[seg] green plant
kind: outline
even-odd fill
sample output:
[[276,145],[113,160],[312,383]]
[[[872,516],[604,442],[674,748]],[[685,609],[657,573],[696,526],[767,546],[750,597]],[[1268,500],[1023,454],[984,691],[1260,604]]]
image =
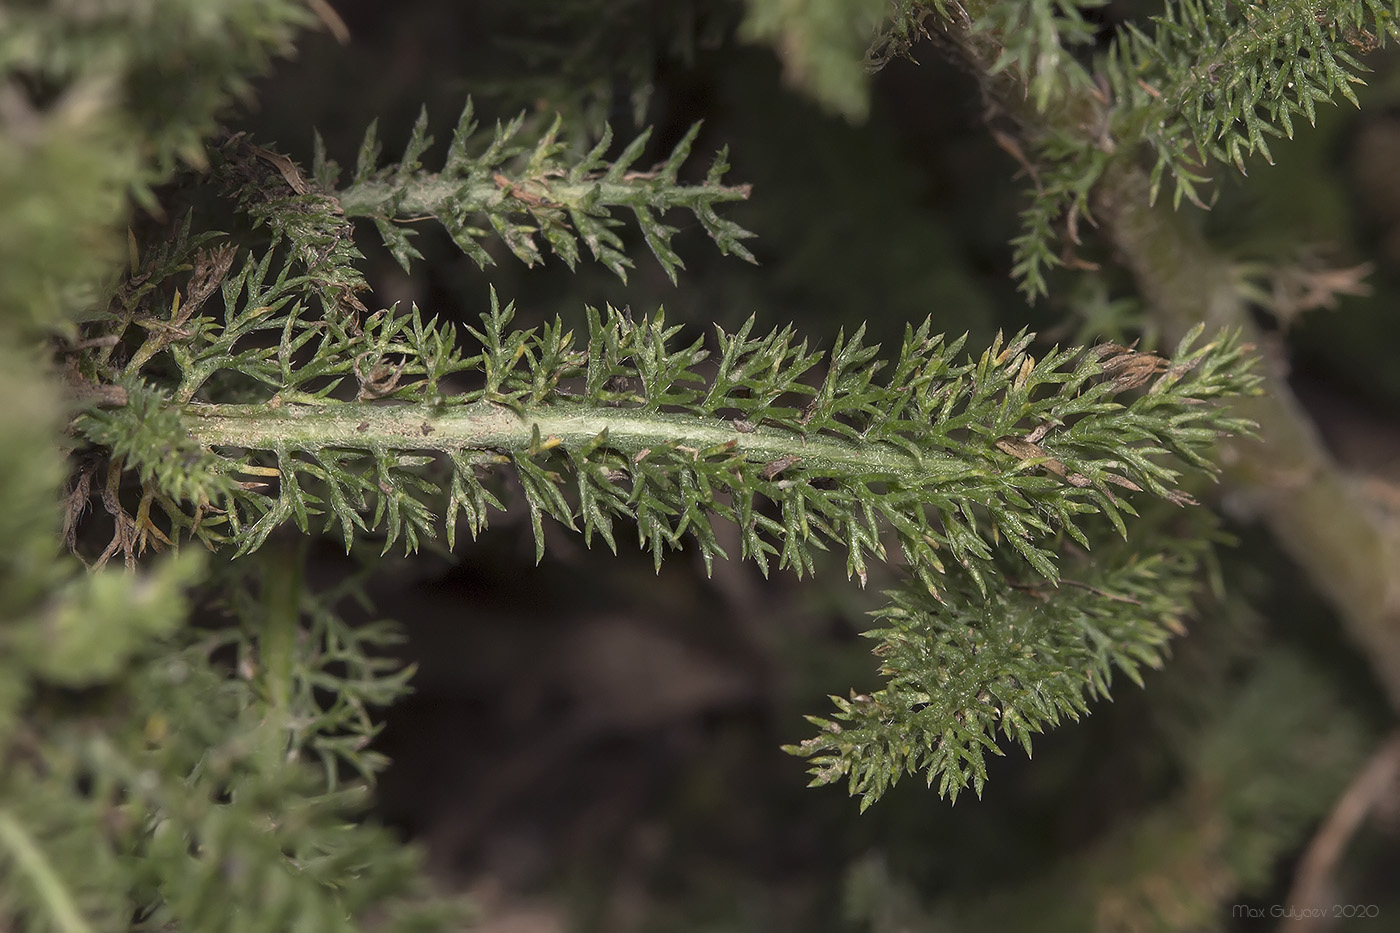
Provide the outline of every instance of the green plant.
[[[1025,331],[969,353],[931,318],[908,326],[899,349],[883,353],[858,330],[825,340],[755,323],[684,339],[665,316],[604,307],[523,329],[493,290],[465,334],[419,307],[372,309],[355,219],[366,220],[405,272],[422,258],[409,225],[431,219],[482,269],[509,253],[527,265],[595,261],[626,283],[635,232],[673,283],[684,266],[666,218],[690,216],[722,253],[753,261],[744,228],[724,215],[750,188],[727,183],[724,151],[698,181],[686,173],[698,126],[650,168],[644,132],[615,154],[610,130],[586,144],[524,115],[481,135],[469,103],[434,168],[425,110],[400,157],[384,164],[372,129],[347,181],[319,143],[309,171],[244,135],[215,132],[214,113],[325,4],[158,2],[136,13],[25,6],[9,13],[0,135],[0,193],[20,208],[0,231],[5,267],[26,270],[0,284],[0,385],[14,404],[0,411],[0,756],[1,919],[25,930],[435,928],[452,912],[418,887],[412,853],[356,814],[378,767],[371,711],[403,695],[411,673],[381,656],[392,627],[348,625],[335,610],[360,584],[321,591],[305,582],[303,536],[330,536],[352,554],[455,544],[459,524],[474,537],[517,485],[542,557],[550,520],[617,550],[632,532],[658,564],[675,548],[809,576],[832,549],[862,586],[876,564],[892,583],[871,631],[885,686],[844,699],[792,753],[809,758],[814,784],[842,781],[866,809],[904,774],[920,773],[950,799],[986,783],[986,756],[1087,711],[1114,677],[1161,666],[1192,605],[1218,533],[1191,495],[1221,437],[1272,428],[1268,410],[1218,406],[1259,392],[1244,321],[1188,311],[1160,323],[1177,344],[1168,356],[1118,344],[1043,348]],[[1033,184],[1014,267],[1025,293],[1038,296],[1091,215],[1129,252],[1165,223],[1147,209],[1168,174],[1178,200],[1204,201],[1204,162],[1243,160],[1356,79],[1350,48],[1390,34],[1396,9],[1384,3],[1280,4],[1271,13],[1217,1],[1175,4],[1150,32],[1126,28],[1090,64],[1090,3],[751,3],[740,34],[780,49],[790,78],[847,115],[866,111],[863,66],[932,31],[976,68],[994,105],[1012,118]],[[128,195],[151,213],[133,219],[124,262],[117,241]],[[726,553],[713,523],[737,525],[738,553]],[[195,74],[199,81],[175,102],[160,91]],[[62,542],[92,570],[55,557]],[[1139,142],[1155,166],[1141,181]],[[1194,508],[1165,519],[1157,503]]]

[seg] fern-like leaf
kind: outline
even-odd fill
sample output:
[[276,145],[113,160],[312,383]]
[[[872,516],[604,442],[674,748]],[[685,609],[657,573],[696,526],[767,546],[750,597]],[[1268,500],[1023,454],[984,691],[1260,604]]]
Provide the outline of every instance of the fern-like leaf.
[[[873,613],[879,626],[864,634],[878,642],[875,652],[887,684],[875,693],[831,698],[837,710],[829,717],[807,717],[820,730],[816,736],[786,750],[810,759],[813,786],[843,781],[865,810],[905,774],[922,773],[930,787],[937,783],[940,795],[954,799],[969,787],[980,795],[987,778],[986,756],[999,755],[998,732],[1030,753],[1032,736],[1066,719],[1075,720],[1088,712],[1088,701],[1108,697],[1114,668],[1141,684],[1141,669],[1160,667],[1171,635],[1179,633],[1195,587],[1203,542],[1174,540],[1161,552],[1077,561],[1074,580],[1066,576],[1058,587],[1014,582],[987,595],[965,580],[953,582],[937,600],[920,588],[907,587],[888,593],[890,603]],[[1003,565],[1009,581],[1016,581],[1016,567]]]
[[[625,280],[632,262],[625,254],[617,211],[630,211],[658,262],[673,281],[684,264],[669,244],[675,229],[661,222],[660,215],[675,209],[691,211],[723,253],[754,261],[742,241],[753,234],[716,214],[717,205],[748,198],[749,186],[726,186],[721,182],[728,165],[721,150],[703,183],[686,185],[677,179],[700,128],[694,125],[663,162],[648,170],[635,169],[651,135],[649,130],[636,138],[611,162],[606,157],[613,142],[610,128],[582,159],[571,159],[559,136],[562,122],[558,119],[538,138],[527,139],[525,115],[496,127],[489,140],[479,140],[470,100],[457,123],[441,171],[427,172],[419,160],[431,142],[425,113],[417,122],[403,156],[395,163],[380,168],[378,144],[373,126],[362,147],[352,181],[336,193],[345,216],[371,218],[391,252],[405,269],[418,256],[405,223],[431,217],[437,220],[466,254],[483,268],[495,262],[483,242],[492,231],[527,266],[542,262],[545,244],[572,269],[579,259],[581,243],[597,261]],[[330,181],[337,172],[320,157],[312,173]]]

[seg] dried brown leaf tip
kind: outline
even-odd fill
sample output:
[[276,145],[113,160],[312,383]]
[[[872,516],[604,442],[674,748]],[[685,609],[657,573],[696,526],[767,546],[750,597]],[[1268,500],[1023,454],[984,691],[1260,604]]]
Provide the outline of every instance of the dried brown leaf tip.
[[1372,263],[1365,263],[1346,268],[1336,268],[1325,265],[1322,261],[1308,257],[1297,264],[1280,267],[1273,272],[1268,307],[1285,327],[1290,326],[1304,313],[1311,310],[1337,310],[1341,296],[1366,297],[1373,292],[1367,278],[1376,270]]
[[1042,447],[1026,439],[1003,437],[996,442],[996,446],[1001,450],[1024,461],[1031,460],[1043,461],[1038,465],[1072,485],[1081,487],[1090,485],[1091,481],[1080,473],[1071,473],[1062,461],[1054,457]]
[[355,361],[355,374],[360,386],[357,399],[361,401],[385,397],[397,389],[409,362],[405,359],[396,366],[380,359],[374,359],[372,353],[367,352],[359,355]]
[[[1064,475],[1065,468],[1062,462],[1055,460],[1039,445],[1029,440],[1005,437],[996,441],[996,446],[1004,452],[1023,460],[1038,459],[1047,459],[1047,467],[1059,475]],[[1058,468],[1049,466],[1049,462],[1055,463]]]
[[[1054,457],[1031,439],[1039,439],[1037,432],[1043,436],[1044,432],[1039,428],[1024,438],[1003,437],[996,442],[996,446],[1001,450],[1024,461],[1035,460],[1041,461],[1038,465],[1073,486],[1082,488],[1093,485],[1093,481],[1079,472],[1071,472],[1064,462]],[[1101,480],[1135,492],[1141,492],[1141,487],[1124,477],[1110,473],[1104,473]]]
[[[1142,487],[1127,478],[1111,473],[1105,473],[1103,477],[1105,481],[1134,492],[1142,492]],[[1175,497],[1177,493],[1168,493],[1168,498],[1177,501]]]
[[1183,491],[1179,490],[1169,490],[1165,496],[1167,500],[1179,506],[1186,506],[1199,504],[1194,497]]
[[1153,354],[1140,352],[1133,347],[1107,343],[1093,347],[1088,354],[1098,360],[1103,373],[1110,378],[1114,391],[1119,392],[1141,387],[1169,368],[1168,360]]
[[236,249],[231,246],[224,246],[209,250],[200,250],[195,254],[192,271],[187,288],[188,293],[173,323],[178,326],[186,322],[217,291],[229,272],[237,254]]
[[785,456],[769,462],[766,464],[761,472],[763,479],[770,481],[791,467],[800,462],[802,458],[794,456]]

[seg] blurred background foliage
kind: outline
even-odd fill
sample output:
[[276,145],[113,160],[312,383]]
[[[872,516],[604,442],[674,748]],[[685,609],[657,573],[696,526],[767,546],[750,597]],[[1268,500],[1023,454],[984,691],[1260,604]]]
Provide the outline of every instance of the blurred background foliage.
[[[382,816],[427,847],[438,881],[477,896],[487,930],[1249,930],[1274,928],[1269,908],[1285,901],[1300,852],[1385,728],[1386,705],[1331,615],[1261,532],[1243,523],[1170,666],[1036,743],[1034,760],[996,759],[986,797],[949,804],[908,781],[862,817],[840,790],[803,791],[802,763],[777,750],[805,733],[799,713],[821,707],[831,684],[873,685],[875,670],[859,632],[874,596],[849,588],[838,568],[805,583],[728,564],[707,580],[698,561],[673,560],[655,577],[644,555],[590,553],[561,534],[537,568],[527,526],[517,511],[456,553],[384,565],[373,586],[377,603],[408,626],[417,692],[390,711],[380,746],[393,762],[379,786]],[[732,328],[750,314],[818,336],[863,323],[886,342],[930,313],[937,329],[986,343],[998,328],[1030,327],[1059,340],[1135,334],[1130,284],[1113,274],[1060,273],[1048,299],[1028,308],[1006,274],[1021,201],[1018,164],[986,131],[980,87],[925,40],[874,77],[864,120],[833,113],[799,90],[737,4],[636,0],[341,1],[350,43],[317,33],[256,88],[256,103],[236,124],[307,165],[314,125],[332,157],[347,165],[372,118],[392,153],[425,104],[440,141],[469,94],[484,118],[563,116],[581,145],[610,123],[621,139],[653,124],[652,153],[664,154],[695,120],[704,120],[697,153],[729,146],[733,180],[755,189],[729,216],[755,232],[756,267],[715,255],[691,229],[676,238],[687,269],[675,288],[654,265],[641,264],[625,287],[596,265],[529,270],[500,249],[489,282],[531,322],[604,302]],[[1374,55],[1361,111],[1331,108],[1246,177],[1218,173],[1215,210],[1189,217],[1237,261],[1261,322],[1292,364],[1292,380],[1341,460],[1379,484],[1400,480],[1400,368],[1392,364],[1400,332],[1400,72],[1394,52]],[[416,242],[428,258],[409,275],[371,246],[369,277],[381,304],[412,300],[431,313],[469,321],[485,306],[488,278],[439,231],[425,228]],[[1332,929],[1382,929],[1400,910],[1399,841],[1385,821],[1365,829],[1332,879],[1338,903],[1377,904],[1382,919],[1339,920]],[[1103,29],[1154,5],[1113,1],[1096,12]],[[1318,277],[1370,264],[1332,290]],[[341,574],[342,559],[319,555],[320,573]]]

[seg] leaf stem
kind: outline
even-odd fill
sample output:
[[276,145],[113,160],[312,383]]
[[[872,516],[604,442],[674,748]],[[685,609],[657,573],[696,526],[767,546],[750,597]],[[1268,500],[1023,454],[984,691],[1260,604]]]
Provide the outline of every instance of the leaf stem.
[[268,705],[268,718],[275,727],[269,731],[268,759],[277,760],[287,753],[292,714],[291,708],[297,638],[300,625],[300,602],[303,589],[304,539],[288,538],[263,552],[262,615],[258,641],[259,666],[264,696]]
[[606,432],[611,447],[630,455],[678,441],[703,449],[724,446],[752,461],[770,463],[797,456],[807,472],[884,473],[915,484],[979,475],[986,471],[952,455],[923,455],[918,458],[887,443],[866,443],[825,434],[804,434],[767,424],[742,432],[730,421],[687,414],[564,404],[554,404],[523,408],[519,413],[504,405],[483,401],[438,407],[406,403],[347,403],[324,406],[286,405],[274,409],[266,405],[189,405],[183,410],[188,434],[200,444],[210,447],[270,450],[335,448],[406,451],[525,451],[535,442],[572,448],[587,444]]
[[[521,210],[556,209],[591,212],[603,205],[649,208],[655,206],[653,193],[643,186],[608,182],[594,179],[573,183],[561,180],[522,179],[517,183],[503,185],[496,180],[466,181],[437,174],[422,174],[407,184],[394,181],[368,181],[352,184],[337,192],[338,203],[347,216],[378,216],[387,219],[468,214],[499,211],[503,208]],[[671,198],[678,207],[701,196],[720,201],[744,200],[751,194],[749,185],[727,186],[706,185],[680,189],[681,196]]]
[[92,933],[92,928],[83,917],[70,892],[37,843],[8,810],[0,809],[0,844],[7,848],[20,871],[28,876],[46,907],[55,926],[64,933]]

